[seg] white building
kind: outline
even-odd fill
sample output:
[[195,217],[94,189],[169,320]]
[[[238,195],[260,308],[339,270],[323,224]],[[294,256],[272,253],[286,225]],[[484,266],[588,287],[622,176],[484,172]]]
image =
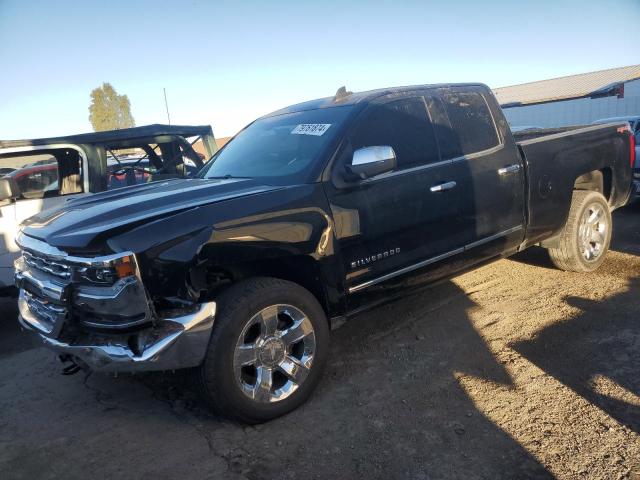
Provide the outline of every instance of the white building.
[[498,88],[493,90],[511,126],[553,127],[569,125],[588,124],[598,119],[634,115],[640,115],[640,65],[629,66],[510,86]]

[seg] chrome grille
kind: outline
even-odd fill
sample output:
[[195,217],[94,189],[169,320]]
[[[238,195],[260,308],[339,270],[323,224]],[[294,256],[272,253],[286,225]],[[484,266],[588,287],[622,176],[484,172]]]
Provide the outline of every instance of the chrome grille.
[[70,279],[72,271],[70,266],[61,262],[53,260],[47,257],[38,255],[29,251],[23,250],[23,255],[25,263],[30,267],[66,280]]
[[[26,290],[21,290],[20,296],[20,300],[25,302],[30,314],[35,316],[37,319],[36,327],[48,334],[53,332],[56,327],[59,327],[64,320],[67,314],[67,310],[64,306],[53,303],[45,299],[39,297]],[[25,314],[26,312],[20,312]]]

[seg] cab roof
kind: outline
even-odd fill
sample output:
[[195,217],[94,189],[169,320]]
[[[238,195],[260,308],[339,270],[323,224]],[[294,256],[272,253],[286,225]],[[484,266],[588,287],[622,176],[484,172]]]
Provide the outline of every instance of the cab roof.
[[479,83],[459,83],[457,84],[431,84],[395,87],[391,87],[359,92],[347,92],[343,95],[336,95],[308,101],[289,106],[266,115],[267,117],[290,113],[326,108],[342,106],[351,106],[363,103],[368,103],[382,96],[397,94],[398,95],[418,90],[423,90],[439,88],[449,88],[474,87],[489,90],[486,85]]

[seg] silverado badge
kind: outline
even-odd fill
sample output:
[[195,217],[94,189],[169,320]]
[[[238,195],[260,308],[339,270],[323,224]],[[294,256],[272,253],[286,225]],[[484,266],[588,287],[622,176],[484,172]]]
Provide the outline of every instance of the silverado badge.
[[380,253],[365,257],[351,262],[351,268],[361,267],[369,264],[392,256],[400,253],[400,247],[381,252]]

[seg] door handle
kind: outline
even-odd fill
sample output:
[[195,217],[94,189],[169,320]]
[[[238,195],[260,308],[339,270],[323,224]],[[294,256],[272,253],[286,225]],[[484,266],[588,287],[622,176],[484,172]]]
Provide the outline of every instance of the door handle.
[[451,181],[444,183],[435,185],[430,187],[430,191],[434,193],[447,191],[453,189],[457,185],[455,181]]
[[520,170],[521,166],[517,164],[514,164],[498,169],[498,174],[502,176],[508,175],[512,173],[514,173]]

